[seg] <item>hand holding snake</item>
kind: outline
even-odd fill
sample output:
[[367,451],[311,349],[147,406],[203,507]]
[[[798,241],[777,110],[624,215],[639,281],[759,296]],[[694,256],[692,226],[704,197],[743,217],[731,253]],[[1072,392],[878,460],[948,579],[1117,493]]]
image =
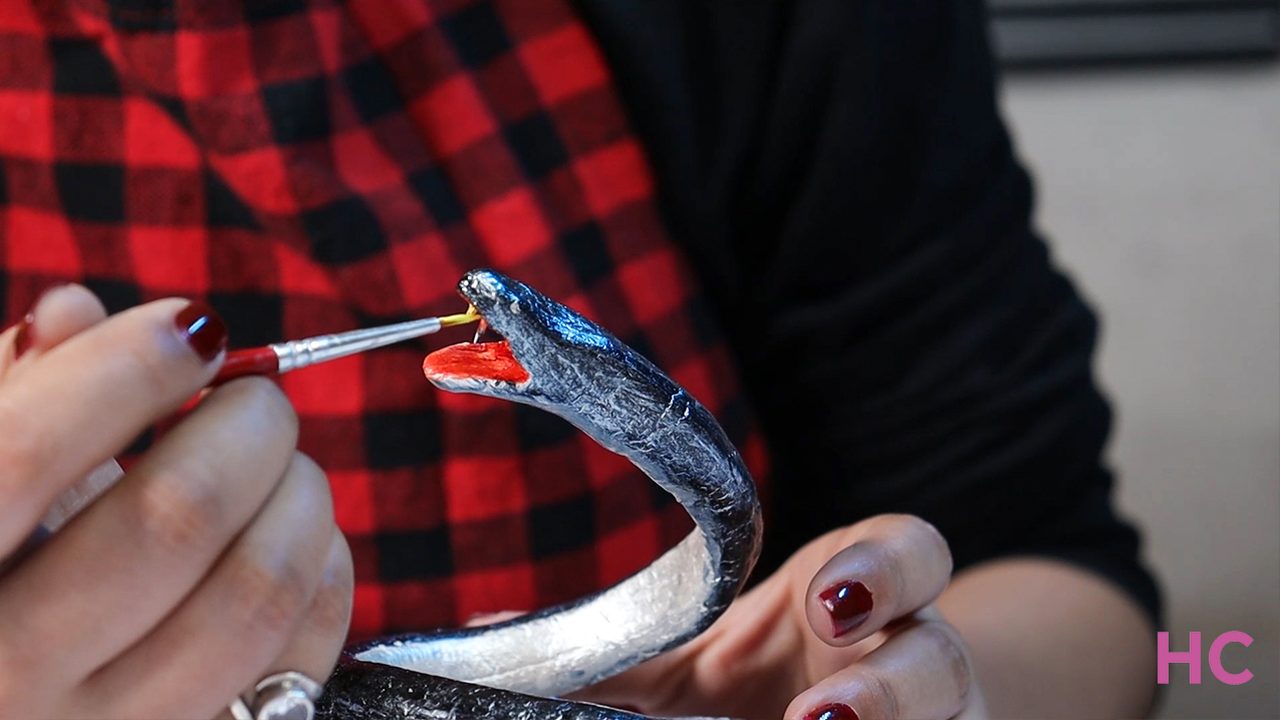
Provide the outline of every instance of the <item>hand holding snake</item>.
[[952,562],[945,542],[931,525],[909,515],[883,515],[828,533],[799,550],[778,571],[736,601],[707,632],[683,646],[580,694],[585,700],[634,707],[650,715],[726,715],[747,720],[885,720],[901,718],[980,720],[988,715],[964,643],[931,604],[948,582]]

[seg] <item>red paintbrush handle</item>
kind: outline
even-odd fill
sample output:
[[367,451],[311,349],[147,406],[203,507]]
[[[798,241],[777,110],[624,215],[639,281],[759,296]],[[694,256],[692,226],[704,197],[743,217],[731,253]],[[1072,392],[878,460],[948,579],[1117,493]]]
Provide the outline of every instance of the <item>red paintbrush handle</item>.
[[275,351],[269,346],[237,350],[228,352],[224,364],[209,385],[219,385],[236,378],[251,375],[273,375],[279,370],[279,358]]

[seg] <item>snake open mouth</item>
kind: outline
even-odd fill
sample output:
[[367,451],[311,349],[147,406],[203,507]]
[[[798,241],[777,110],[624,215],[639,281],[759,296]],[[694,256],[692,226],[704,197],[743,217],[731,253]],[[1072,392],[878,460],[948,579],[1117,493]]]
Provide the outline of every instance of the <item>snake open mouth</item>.
[[495,334],[482,319],[480,331],[476,333],[476,340],[447,346],[431,353],[424,359],[423,370],[428,379],[437,382],[468,380],[486,380],[519,384],[529,380],[531,374],[517,360],[507,340],[499,336],[495,341],[479,341],[486,331]]
[[502,381],[518,384],[529,380],[530,374],[514,356],[506,339],[492,342],[465,342],[445,347],[428,355],[423,363],[423,370],[428,379],[435,381],[460,380],[464,379]]

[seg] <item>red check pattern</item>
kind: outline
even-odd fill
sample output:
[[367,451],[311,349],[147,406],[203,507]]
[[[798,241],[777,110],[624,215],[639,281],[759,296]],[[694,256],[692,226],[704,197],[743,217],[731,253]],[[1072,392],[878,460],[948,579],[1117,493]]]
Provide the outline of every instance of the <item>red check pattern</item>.
[[[172,294],[207,299],[229,322],[235,347],[461,310],[453,285],[466,268],[489,265],[523,279],[602,323],[665,369],[721,418],[759,476],[763,451],[747,422],[728,358],[677,250],[659,224],[643,150],[631,134],[595,41],[562,0],[347,0],[227,2],[113,0],[16,0],[0,5],[0,288],[5,317],[14,322],[46,286],[63,281],[85,282],[114,310]],[[350,537],[357,573],[354,636],[458,623],[479,612],[539,607],[585,594],[632,573],[681,537],[690,527],[683,511],[628,464],[549,415],[513,404],[436,392],[419,375],[423,353],[459,337],[380,351],[291,374],[280,380],[301,417],[301,446],[329,471],[340,524]]]

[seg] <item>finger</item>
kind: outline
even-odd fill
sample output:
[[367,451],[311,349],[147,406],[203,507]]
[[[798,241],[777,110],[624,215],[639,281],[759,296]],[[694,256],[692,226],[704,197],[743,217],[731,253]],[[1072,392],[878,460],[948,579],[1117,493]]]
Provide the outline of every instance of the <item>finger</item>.
[[[289,644],[273,665],[263,672],[263,677],[289,671],[300,672],[322,685],[332,672],[345,640],[352,607],[354,583],[350,550],[342,534],[335,528],[320,586]],[[246,687],[242,692],[244,699],[254,696],[254,687]],[[233,720],[231,713],[225,710],[218,716],[219,720]]]
[[[234,697],[266,675],[299,627],[320,585],[335,528],[326,479],[313,462],[297,454],[288,472],[255,520],[181,606],[135,646],[85,681],[77,698],[78,706],[96,708],[101,716],[137,718],[209,718],[218,715]],[[308,667],[323,667],[330,657],[297,660]]]
[[298,671],[323,684],[332,671],[345,641],[352,607],[354,583],[351,554],[347,544],[341,533],[334,528],[320,586],[294,634],[285,649],[271,666],[265,670],[264,675],[288,671]]
[[226,326],[205,306],[174,299],[144,305],[101,322],[44,353],[39,362],[26,367],[20,382],[6,382],[0,398],[0,466],[6,469],[0,476],[0,556],[9,553],[32,529],[48,505],[65,488],[114,455],[157,417],[172,410],[212,378],[226,341]]
[[829,560],[813,577],[806,592],[805,610],[809,624],[820,639],[834,646],[849,646],[867,637],[893,620],[906,615],[933,601],[945,587],[950,577],[952,562],[946,542],[932,525],[914,516],[902,515],[882,515],[855,525],[850,530],[854,542]]
[[287,400],[269,380],[250,378],[225,385],[159,442],[127,476],[13,571],[0,586],[0,625],[5,637],[20,647],[38,647],[52,638],[75,638],[76,652],[65,657],[50,656],[48,668],[33,660],[29,672],[76,681],[135,641],[171,610],[198,583],[232,539],[250,522],[292,460],[297,421]]
[[787,720],[948,720],[964,710],[973,691],[972,677],[966,649],[955,630],[939,620],[912,620],[898,627],[885,643],[856,663],[823,680],[794,699],[783,716]]
[[[0,338],[0,342],[12,347],[12,352],[0,352],[0,376],[20,381],[23,366],[32,362],[45,352],[106,318],[106,309],[93,293],[80,284],[56,285],[42,293],[22,321]],[[49,533],[57,530],[65,521],[109,486],[122,472],[113,458],[94,469],[74,487],[60,496],[41,521],[41,528],[29,538],[28,543],[38,543]],[[0,564],[3,568],[24,552],[20,549]]]
[[[290,645],[271,667],[263,673],[263,677],[290,671],[297,671],[323,685],[334,669],[348,630],[353,598],[353,575],[349,548],[341,533],[335,529],[334,535],[321,584]],[[247,687],[241,694],[247,705],[256,693],[254,687]],[[235,720],[228,707],[219,714],[217,720]]]
[[75,284],[54,286],[43,293],[21,323],[14,344],[15,356],[23,359],[36,357],[106,318],[106,311],[100,300],[88,288]]
[[[105,319],[107,311],[92,292],[80,285],[70,284],[55,286],[43,292],[22,320],[0,336],[0,380],[19,382],[25,365],[70,337]],[[40,522],[40,526],[16,549],[0,561],[0,575],[14,563],[18,562],[71,516],[105,489],[121,473],[118,465],[112,458],[94,469],[74,487],[58,498]]]
[[499,623],[515,619],[528,613],[521,611],[506,610],[489,613],[483,613],[472,616],[465,624],[464,627],[482,627]]

